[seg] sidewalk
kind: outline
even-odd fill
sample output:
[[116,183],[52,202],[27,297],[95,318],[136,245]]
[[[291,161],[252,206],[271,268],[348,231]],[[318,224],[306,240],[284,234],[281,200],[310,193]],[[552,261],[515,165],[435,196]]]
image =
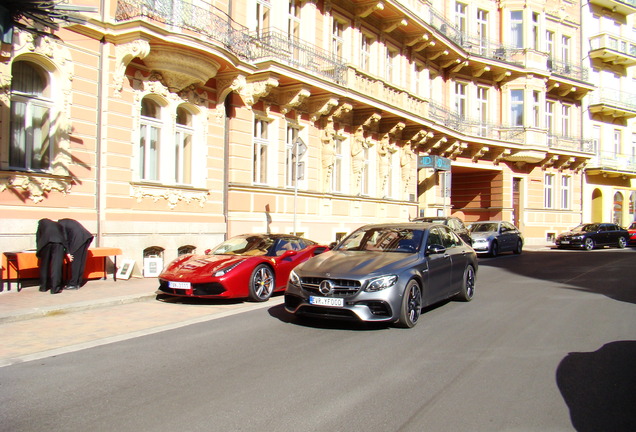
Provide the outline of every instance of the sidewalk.
[[17,291],[17,284],[13,280],[10,292],[5,280],[4,289],[0,294],[0,324],[54,315],[62,313],[93,309],[113,305],[130,303],[152,299],[156,297],[156,291],[159,285],[157,278],[134,278],[114,281],[111,274],[107,280],[90,280],[79,290],[62,291],[60,294],[52,295],[48,292],[40,292],[37,285],[29,286],[24,286],[20,292]]

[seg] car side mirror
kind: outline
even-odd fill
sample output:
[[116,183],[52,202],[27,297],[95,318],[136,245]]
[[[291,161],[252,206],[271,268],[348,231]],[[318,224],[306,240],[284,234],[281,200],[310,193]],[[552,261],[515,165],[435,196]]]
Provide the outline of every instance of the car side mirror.
[[338,242],[333,242],[328,245],[329,249],[333,249],[337,246]]
[[204,252],[205,255],[209,255],[211,253],[211,249],[206,249]]
[[297,251],[293,250],[287,250],[280,256],[282,259],[293,256],[297,254]]
[[441,254],[445,252],[446,252],[446,248],[442,245],[436,244],[432,244],[427,247],[427,253],[430,254]]

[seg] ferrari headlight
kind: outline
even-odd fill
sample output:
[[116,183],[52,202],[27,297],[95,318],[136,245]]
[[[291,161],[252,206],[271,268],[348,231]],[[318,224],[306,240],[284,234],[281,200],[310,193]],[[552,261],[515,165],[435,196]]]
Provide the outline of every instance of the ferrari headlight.
[[232,270],[244,261],[245,260],[241,260],[221,269],[216,271],[214,274],[215,277],[219,277],[223,276]]
[[288,281],[289,285],[295,286],[296,287],[300,287],[301,284],[299,276],[298,276],[294,270],[293,269],[290,273]]
[[383,290],[394,286],[398,279],[397,275],[389,275],[380,277],[370,280],[365,289],[365,291],[370,292],[374,292]]

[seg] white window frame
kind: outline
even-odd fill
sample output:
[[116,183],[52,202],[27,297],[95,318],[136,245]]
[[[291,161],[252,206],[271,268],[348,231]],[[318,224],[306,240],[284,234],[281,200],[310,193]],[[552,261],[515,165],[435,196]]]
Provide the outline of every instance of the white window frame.
[[479,136],[486,136],[487,132],[489,119],[488,106],[489,88],[484,86],[477,86],[477,110],[479,118],[480,123]]
[[270,133],[271,122],[269,119],[259,116],[255,116],[253,124],[253,160],[252,166],[253,170],[252,177],[253,184],[268,184],[269,166],[268,162],[271,144],[269,137]]
[[489,36],[488,29],[488,24],[489,14],[487,10],[481,9],[477,9],[477,33],[479,40],[480,48],[480,52],[482,55],[486,54],[488,47]]
[[271,15],[272,6],[270,0],[256,0],[255,17],[255,30],[258,36],[261,36],[270,29],[271,25],[272,16]]
[[[194,126],[195,122],[195,114],[185,107],[181,105],[176,110],[182,109],[186,112],[190,121],[189,124],[181,124],[176,121],[175,125],[175,182],[178,184],[184,184],[189,185],[193,184],[194,164],[194,158],[195,150],[194,146],[196,131]],[[176,119],[179,119],[177,114]]]
[[510,45],[514,47],[519,49],[524,48],[524,33],[523,10],[510,10]]
[[454,97],[455,113],[462,119],[466,119],[468,111],[467,98],[468,85],[464,82],[456,81],[454,88]]
[[561,123],[562,135],[565,137],[571,137],[571,129],[572,125],[571,118],[572,106],[568,104],[563,104],[561,108]]
[[140,118],[139,145],[139,162],[138,167],[140,180],[152,182],[160,182],[161,150],[163,139],[163,134],[166,127],[164,120],[165,112],[165,107],[155,99],[147,96],[143,99],[147,99],[157,107],[157,117],[152,117],[141,115]]
[[571,187],[572,181],[571,183],[572,178],[571,176],[563,175],[561,178],[561,205],[562,209],[566,210],[571,208]]
[[534,90],[532,93],[533,101],[533,108],[532,106],[533,114],[533,127],[538,128],[540,127],[540,109],[541,105],[540,101],[541,97],[541,93],[538,91]]
[[[510,98],[511,102],[510,104],[511,126],[524,126],[525,122],[524,117],[524,109],[525,95],[523,89],[510,89]],[[521,100],[515,100],[515,95],[521,95]]]
[[467,33],[467,15],[468,5],[464,3],[455,1],[455,24],[460,33],[463,34]]
[[360,36],[361,37],[360,48],[360,67],[363,71],[367,72],[371,72],[372,49],[375,42],[374,38],[368,34],[363,31]]
[[339,135],[334,135],[334,162],[332,170],[331,184],[331,188],[332,192],[340,193],[344,192],[343,187],[343,183],[344,175],[343,170],[344,166],[344,144],[345,138]]
[[550,209],[554,208],[554,179],[555,175],[551,173],[546,173],[544,177],[544,206],[546,209]]

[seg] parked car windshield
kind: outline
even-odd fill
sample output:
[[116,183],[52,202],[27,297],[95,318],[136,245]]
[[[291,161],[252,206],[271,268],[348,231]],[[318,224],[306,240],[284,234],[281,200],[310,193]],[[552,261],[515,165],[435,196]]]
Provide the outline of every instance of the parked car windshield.
[[636,229],[636,222],[633,222],[629,227],[629,229]]
[[353,233],[348,237],[338,246],[337,250],[342,251],[366,251],[395,252],[412,253],[417,252],[420,248],[422,237],[422,230],[395,228],[371,228],[359,230]]
[[574,232],[595,232],[599,230],[600,225],[598,224],[583,224],[579,225],[571,230]]
[[477,224],[474,224],[470,226],[469,231],[472,232],[488,232],[497,231],[498,229],[498,224],[494,223],[481,223]]
[[274,242],[274,239],[268,237],[256,236],[248,236],[244,237],[234,237],[222,243],[211,251],[211,255],[251,255],[249,256],[265,255]]

